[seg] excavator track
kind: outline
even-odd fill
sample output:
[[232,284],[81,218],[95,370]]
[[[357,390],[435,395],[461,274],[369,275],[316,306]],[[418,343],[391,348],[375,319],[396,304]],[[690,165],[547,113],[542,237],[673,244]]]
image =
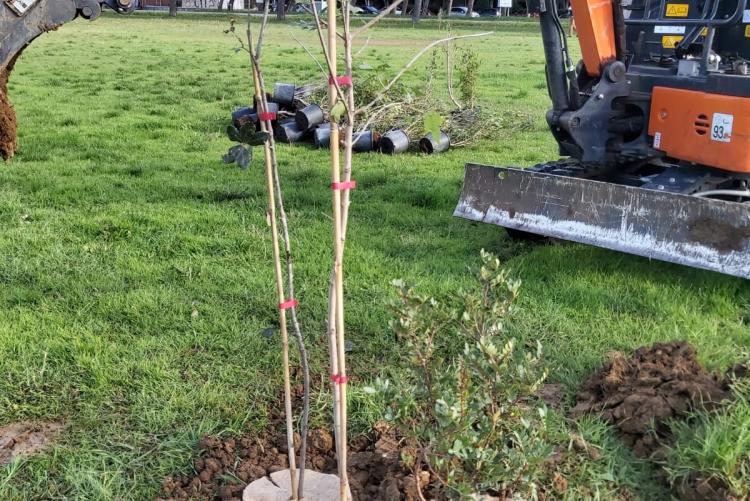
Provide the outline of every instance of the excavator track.
[[527,170],[471,164],[466,165],[463,192],[453,215],[474,221],[493,224],[514,230],[591,245],[750,279],[750,204],[694,196],[657,189],[650,184],[643,187],[589,179],[595,174],[573,160],[546,164]]

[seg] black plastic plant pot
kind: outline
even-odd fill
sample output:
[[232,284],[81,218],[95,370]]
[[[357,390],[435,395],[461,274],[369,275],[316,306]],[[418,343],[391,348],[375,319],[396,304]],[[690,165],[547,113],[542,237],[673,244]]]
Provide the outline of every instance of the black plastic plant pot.
[[282,106],[292,106],[294,102],[296,90],[296,85],[292,84],[282,83],[276,83],[274,87],[273,97],[273,101],[277,103]]
[[330,123],[325,123],[317,127],[314,131],[314,143],[317,148],[330,148],[330,140],[331,132]]
[[447,151],[450,147],[450,138],[447,133],[441,131],[439,141],[434,140],[431,133],[428,134],[420,140],[419,145],[421,151],[426,154],[441,153]]
[[407,134],[402,130],[394,130],[389,132],[380,139],[380,150],[382,153],[391,155],[406,152],[409,147],[409,139]]
[[306,130],[321,124],[324,122],[324,113],[321,107],[315,104],[311,104],[296,112],[295,118],[298,126],[303,129]]
[[378,138],[377,134],[372,131],[365,131],[354,135],[353,140],[352,150],[355,152],[370,152],[375,148],[375,144],[379,138]]
[[257,115],[254,109],[249,107],[243,107],[235,110],[232,114],[232,122],[234,126],[239,129],[244,125],[250,121],[254,123],[257,122]]
[[294,119],[289,119],[279,123],[275,129],[275,136],[278,141],[291,143],[301,141],[308,131],[299,127]]

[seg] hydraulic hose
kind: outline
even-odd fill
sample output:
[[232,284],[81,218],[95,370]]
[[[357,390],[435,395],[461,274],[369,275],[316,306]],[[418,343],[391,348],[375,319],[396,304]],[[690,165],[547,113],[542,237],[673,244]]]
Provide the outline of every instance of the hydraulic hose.
[[557,17],[555,0],[540,0],[540,25],[545,55],[548,89],[554,111],[564,111],[570,109],[568,82],[562,42]]

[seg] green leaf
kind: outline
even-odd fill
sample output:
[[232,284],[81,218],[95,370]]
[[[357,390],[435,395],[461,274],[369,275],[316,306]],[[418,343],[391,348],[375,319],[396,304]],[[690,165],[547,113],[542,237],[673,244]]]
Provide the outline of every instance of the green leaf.
[[232,125],[231,125],[227,127],[227,135],[230,140],[236,142],[240,142],[240,133],[238,129]]
[[250,144],[256,132],[256,127],[252,121],[248,121],[247,123],[243,124],[239,131],[239,141],[246,144]]
[[261,131],[255,132],[249,140],[244,142],[251,146],[260,146],[270,139],[270,133]]
[[227,153],[222,158],[225,164],[230,164],[235,163],[244,170],[248,168],[252,158],[252,149],[241,145],[235,145],[229,149]]
[[424,123],[425,131],[430,134],[435,141],[439,140],[441,133],[441,127],[444,120],[442,116],[437,113],[433,111],[426,114],[424,118]]
[[252,159],[252,148],[248,148],[242,147],[242,150],[238,154],[236,158],[236,162],[239,167],[243,170],[247,170]]
[[342,101],[338,101],[335,106],[331,109],[330,114],[334,121],[339,122],[341,118],[346,111],[346,107]]

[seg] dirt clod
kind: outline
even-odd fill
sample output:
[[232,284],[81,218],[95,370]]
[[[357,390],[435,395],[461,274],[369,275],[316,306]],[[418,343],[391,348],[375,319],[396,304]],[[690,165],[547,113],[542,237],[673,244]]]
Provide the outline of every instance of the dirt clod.
[[6,465],[18,456],[38,454],[45,451],[53,442],[64,425],[58,422],[18,422],[0,427],[0,466]]
[[674,342],[639,348],[630,358],[620,354],[613,355],[612,361],[591,377],[583,386],[577,396],[577,404],[570,413],[575,417],[591,413],[600,414],[604,420],[616,426],[626,444],[632,447],[637,456],[649,457],[660,448],[664,437],[668,435],[667,420],[685,415],[689,411],[696,408],[712,409],[730,396],[725,384],[706,372],[697,359],[694,348],[685,342]]
[[16,113],[8,97],[7,90],[7,85],[9,74],[12,69],[4,69],[0,71],[0,155],[5,160],[12,158],[15,153],[17,146],[17,132]]

